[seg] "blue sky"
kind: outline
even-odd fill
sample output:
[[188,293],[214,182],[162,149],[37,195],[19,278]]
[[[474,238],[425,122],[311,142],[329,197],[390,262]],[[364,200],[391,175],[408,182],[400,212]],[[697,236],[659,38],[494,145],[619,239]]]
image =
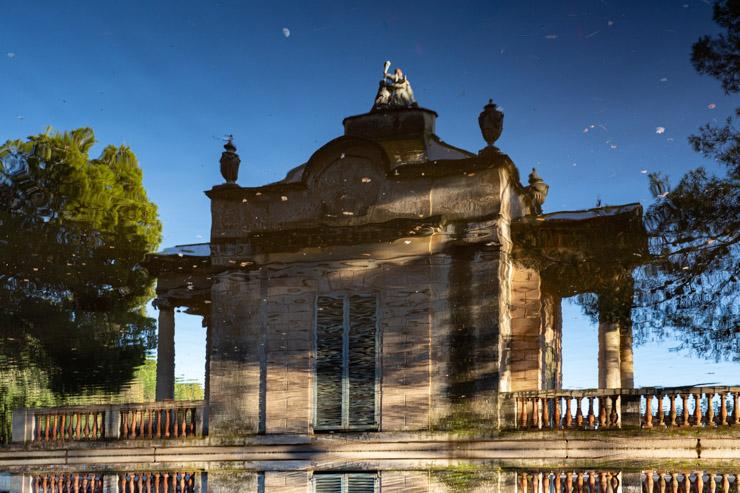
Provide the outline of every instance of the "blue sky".
[[483,147],[476,116],[490,96],[505,110],[505,129],[497,145],[511,156],[524,175],[534,166],[551,186],[545,211],[589,208],[600,198],[604,203],[650,202],[645,171],[661,171],[675,178],[704,161],[689,148],[686,138],[702,124],[729,115],[739,101],[723,94],[717,81],[695,73],[689,62],[690,45],[701,35],[716,32],[708,2],[691,0],[643,2],[637,1],[336,2],[245,2],[241,1],[113,2],[108,0],[67,2],[2,0],[0,22],[0,141],[41,132],[48,124],[61,131],[91,125],[101,145],[127,143],[138,156],[150,198],[158,204],[164,228],[163,246],[207,241],[210,227],[210,205],[202,192],[223,181],[217,169],[224,134],[234,134],[242,161],[239,184],[257,185],[282,178],[289,169],[306,161],[314,150],[341,133],[343,117],[368,111],[386,58],[406,71],[419,103],[440,113],[436,132],[448,143],[474,151]]

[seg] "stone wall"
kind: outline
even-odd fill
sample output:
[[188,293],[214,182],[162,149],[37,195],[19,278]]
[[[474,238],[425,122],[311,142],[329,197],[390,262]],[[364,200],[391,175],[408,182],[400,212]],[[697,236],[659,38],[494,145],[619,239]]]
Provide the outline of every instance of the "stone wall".
[[561,299],[543,290],[539,273],[533,269],[514,264],[512,268],[512,275],[510,293],[510,321],[511,329],[510,352],[511,391],[538,390],[558,388],[562,381],[562,350],[561,346],[562,330]]
[[464,412],[492,418],[495,412],[498,383],[498,250],[470,245],[458,247],[449,253],[407,257],[383,262],[366,259],[271,265],[252,271],[219,275],[214,284],[210,333],[212,350],[209,360],[210,435],[221,436],[256,433],[311,433],[313,417],[313,357],[315,304],[316,296],[334,294],[376,294],[378,301],[378,326],[380,330],[380,431],[413,431],[457,427],[461,424],[449,419],[464,404]]

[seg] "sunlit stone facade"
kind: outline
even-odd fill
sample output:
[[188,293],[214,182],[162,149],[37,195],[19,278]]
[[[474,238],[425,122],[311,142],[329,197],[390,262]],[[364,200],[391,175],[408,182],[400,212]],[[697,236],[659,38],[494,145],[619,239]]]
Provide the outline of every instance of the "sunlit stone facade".
[[[436,112],[420,108],[387,109],[344,119],[344,135],[324,145],[280,182],[249,188],[226,182],[207,191],[212,203],[212,229],[210,245],[171,248],[150,263],[159,276],[160,310],[179,305],[204,316],[208,328],[207,373],[208,428],[210,436],[336,432],[414,432],[497,427],[501,418],[500,392],[561,388],[561,298],[584,292],[605,293],[629,278],[624,252],[642,246],[640,207],[635,205],[572,213],[540,214],[548,188],[533,170],[527,187],[521,184],[519,171],[510,158],[496,147],[486,125],[500,117],[494,105],[489,104],[479,118],[488,145],[475,154],[446,144],[434,132]],[[605,387],[621,387],[630,381],[631,331],[628,312],[625,319],[603,321],[599,361]],[[221,162],[238,162],[231,147]]]

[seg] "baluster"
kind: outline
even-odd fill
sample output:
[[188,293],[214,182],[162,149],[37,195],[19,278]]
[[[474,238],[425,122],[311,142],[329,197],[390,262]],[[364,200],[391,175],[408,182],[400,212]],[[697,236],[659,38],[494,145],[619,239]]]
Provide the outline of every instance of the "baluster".
[[154,487],[155,493],[159,493],[160,487],[160,475],[157,471],[154,475],[155,480],[154,483]]
[[138,493],[143,493],[143,486],[144,474],[143,472],[139,472],[138,479]]
[[672,471],[671,475],[672,479],[671,484],[671,493],[678,493],[679,484],[678,479],[678,473]]
[[571,411],[571,404],[572,396],[567,396],[565,402],[566,406],[565,407],[565,428],[569,429],[572,427],[573,421],[573,417]]
[[168,493],[169,485],[169,475],[168,473],[164,473],[162,476],[163,482],[163,491],[164,493]]
[[[180,473],[180,491],[181,493],[185,493],[185,473]],[[537,478],[536,474],[533,485],[535,490],[535,493],[538,493],[536,476]]]
[[92,436],[92,413],[86,413],[85,416],[86,422],[85,429],[85,438],[90,439]]
[[561,423],[561,409],[560,405],[561,397],[555,397],[554,404],[554,408],[553,425],[555,430],[560,429]]
[[[542,474],[542,485],[543,493],[550,493],[550,473],[546,472],[545,472],[543,473]],[[194,481],[194,474],[192,473],[191,472],[189,484],[189,488],[192,489],[192,485]]]
[[688,472],[684,472],[684,493],[691,493],[691,488],[690,473]]
[[714,392],[707,392],[708,403],[707,410],[706,427],[715,427],[716,425],[715,421],[713,397],[714,397]]
[[154,415],[153,409],[152,411],[151,408],[148,412],[148,419],[147,434],[147,438],[152,438],[152,427],[153,423],[152,423]]
[[683,405],[682,416],[682,427],[690,427],[689,412],[689,395],[691,395],[687,392],[682,394],[682,401]]
[[726,401],[727,396],[727,392],[721,392],[720,395],[721,400],[720,407],[720,412],[719,421],[722,426],[728,426],[727,416],[728,417]]
[[654,487],[654,473],[651,469],[650,471],[645,471],[645,484],[646,488],[642,491],[646,491],[646,493],[653,493]]
[[676,417],[677,416],[676,409],[676,394],[672,392],[670,395],[670,420],[671,418],[670,425],[671,427],[675,427],[677,426]]
[[533,418],[532,422],[533,428],[539,429],[541,426],[541,422],[539,414],[539,399],[537,398],[532,398],[531,401],[532,401],[533,411]]
[[169,408],[164,410],[165,416],[165,438],[169,438],[170,436],[170,412]]
[[562,489],[561,478],[561,473],[557,470],[554,474],[555,493],[561,493]]
[[129,484],[130,492],[133,493],[136,491],[135,488],[135,480],[134,473],[130,473],[129,478]]
[[695,491],[698,493],[703,493],[704,486],[704,482],[703,478],[704,472],[702,471],[697,471],[696,473],[695,486]]
[[79,473],[75,473],[73,477],[73,489],[74,493],[79,493],[80,483]]
[[[196,425],[196,416],[197,408],[191,408],[190,421],[190,435],[195,437]],[[545,407],[546,403],[546,399],[542,397],[541,402],[543,409],[543,421],[547,412]]]
[[87,493],[88,489],[88,474],[83,474],[82,477],[82,491],[86,493]]
[[177,438],[179,437],[179,422],[178,411],[176,408],[172,408],[170,411],[172,415],[172,425],[174,437]]
[[709,476],[709,489],[710,493],[716,493],[716,486],[715,473],[710,471]]
[[666,426],[665,421],[665,414],[663,410],[663,399],[664,395],[661,393],[657,393],[657,415],[659,420],[657,425],[663,428],[667,427]]
[[525,472],[521,473],[520,482],[520,486],[523,493],[528,493],[528,481],[527,474],[528,473]]
[[577,473],[576,479],[577,491],[579,493],[584,493],[584,487],[583,489],[584,483],[584,476],[582,470]]
[[[723,473],[725,474],[722,474],[722,492],[725,493],[729,493],[730,489],[729,479],[729,475],[727,473]],[[736,480],[737,482],[737,478],[736,476]]]
[[[551,429],[550,408],[550,404],[551,398],[542,398],[542,404],[543,410],[542,419],[543,429]],[[195,422],[195,412],[193,415],[193,422]]]
[[516,402],[517,418],[517,426],[519,429],[523,429],[525,425],[524,426],[525,421],[524,408],[524,398],[517,397],[515,401]]
[[698,392],[693,394],[695,403],[694,418],[694,426],[700,427],[702,424],[701,398],[701,393]]
[[[733,391],[734,403],[734,412],[733,410],[734,418],[734,423],[736,426],[740,426],[740,392],[737,390]],[[735,481],[740,485],[740,477]],[[740,486],[739,486],[737,491],[740,491]]]
[[619,414],[617,410],[618,405],[619,401],[619,395],[610,397],[611,401],[610,424],[611,427],[617,427],[619,423]]
[[606,428],[606,407],[605,400],[603,396],[598,396],[596,397],[599,409],[599,428],[601,429]]
[[609,478],[611,489],[613,493],[618,493],[620,484],[620,479],[618,475],[618,473],[609,473],[610,479]]
[[594,397],[589,395],[588,400],[588,411],[587,422],[589,429],[594,429],[596,420],[594,412]]
[[576,414],[576,425],[579,429],[583,428],[584,424],[584,418],[582,410],[582,399],[577,397],[575,403],[577,407]]
[[66,413],[62,413],[60,417],[60,426],[59,439],[63,441],[65,440],[66,422],[66,417],[67,417]]
[[121,411],[121,436],[124,440],[128,438],[128,412],[126,411]]
[[646,400],[645,415],[644,428],[648,428],[648,429],[653,427],[652,420],[653,422],[652,407],[652,394],[646,394]]
[[595,471],[589,471],[588,474],[588,489],[589,493],[596,493],[596,480]]
[[47,414],[45,417],[45,425],[44,436],[45,442],[49,440],[50,429],[49,431],[50,423],[50,415]]
[[566,493],[572,493],[573,487],[573,473],[569,471],[567,472],[566,473],[566,480],[565,489]]
[[[182,417],[181,427],[181,431],[180,436],[185,438],[186,434],[187,424],[186,418],[187,410],[183,409],[181,413]],[[536,415],[538,411],[537,406],[537,399],[534,399],[534,409]],[[539,425],[535,426],[538,427]]]
[[99,413],[94,411],[93,416],[93,438],[96,439],[98,438],[99,430],[98,421],[99,417]]

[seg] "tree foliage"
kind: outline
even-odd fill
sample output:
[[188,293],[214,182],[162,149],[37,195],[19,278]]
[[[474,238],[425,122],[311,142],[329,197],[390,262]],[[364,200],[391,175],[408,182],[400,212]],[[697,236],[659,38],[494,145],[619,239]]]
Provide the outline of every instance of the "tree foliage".
[[134,368],[143,363],[145,351],[154,341],[154,321],[145,315],[145,304],[153,296],[153,281],[141,264],[145,254],[154,250],[159,244],[161,232],[156,206],[148,200],[142,182],[142,173],[134,153],[126,146],[106,146],[98,158],[88,157],[96,138],[90,128],[83,128],[63,133],[47,132],[20,140],[7,141],[0,148],[0,307],[0,336],[17,338],[22,335],[36,338],[44,349],[38,358],[46,358],[51,368],[52,389],[70,393],[83,386],[99,385],[111,390],[130,379]]
[[[740,138],[736,124],[740,108],[720,125],[706,125],[688,139],[695,151],[716,162],[723,172],[716,176],[702,167],[687,172],[673,189],[669,185],[668,177],[657,174],[650,175],[650,187],[656,201],[646,212],[645,222],[650,235],[651,261],[637,274],[637,326],[643,336],[649,333],[664,335],[673,329],[678,330],[682,348],[717,359],[740,360],[740,296],[738,290],[740,240]],[[694,45],[691,58],[696,70],[719,80],[726,93],[735,94],[740,88],[740,0],[723,0],[714,4],[714,19],[726,31],[715,37],[704,36]]]

